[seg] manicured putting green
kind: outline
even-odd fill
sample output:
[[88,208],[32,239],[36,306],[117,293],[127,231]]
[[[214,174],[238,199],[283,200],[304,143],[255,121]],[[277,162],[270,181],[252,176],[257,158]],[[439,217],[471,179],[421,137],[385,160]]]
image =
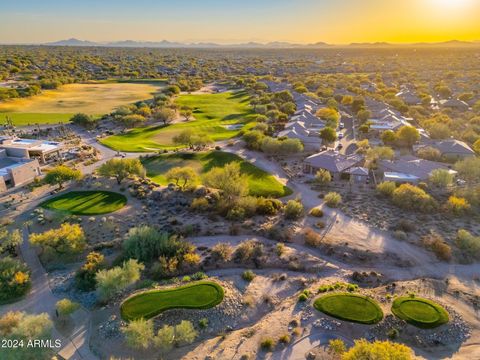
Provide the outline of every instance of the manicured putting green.
[[221,303],[224,297],[224,292],[222,287],[215,282],[205,281],[169,289],[155,290],[147,291],[133,295],[124,301],[120,307],[122,318],[126,320],[131,320],[141,318],[149,319],[156,316],[166,310],[175,308],[204,309],[211,308]]
[[398,318],[402,319],[415,326],[422,328],[434,328],[446,323],[449,321],[449,316],[447,311],[441,306],[433,301],[422,298],[413,297],[400,297],[395,299],[392,305],[392,311]]
[[380,307],[374,300],[362,295],[347,293],[331,293],[323,296],[315,300],[314,307],[319,311],[336,318],[347,321],[364,324],[373,324],[379,322],[383,317],[383,313]]
[[168,185],[168,181],[165,176],[166,172],[173,167],[191,167],[201,177],[214,167],[222,167],[231,162],[236,162],[240,164],[241,172],[248,177],[249,191],[251,196],[276,197],[276,198],[291,195],[292,190],[285,186],[275,179],[275,177],[234,154],[220,151],[214,151],[210,152],[184,153],[165,154],[145,159],[143,163],[147,171],[147,176],[160,185]]
[[106,191],[73,191],[58,196],[43,202],[40,206],[46,209],[62,211],[77,215],[96,215],[110,213],[118,210],[125,206],[127,199],[124,195],[118,193]]

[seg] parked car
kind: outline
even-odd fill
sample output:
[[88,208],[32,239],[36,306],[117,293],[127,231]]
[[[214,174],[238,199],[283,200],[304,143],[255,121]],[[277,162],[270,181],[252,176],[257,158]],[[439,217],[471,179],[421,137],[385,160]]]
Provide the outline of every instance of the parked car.
[[338,132],[338,139],[343,139],[344,135],[344,134],[340,132],[339,134]]
[[343,147],[343,145],[342,144],[338,144],[337,149],[337,150],[341,150]]
[[339,127],[340,129],[344,129],[345,128],[345,124],[342,122],[340,122]]

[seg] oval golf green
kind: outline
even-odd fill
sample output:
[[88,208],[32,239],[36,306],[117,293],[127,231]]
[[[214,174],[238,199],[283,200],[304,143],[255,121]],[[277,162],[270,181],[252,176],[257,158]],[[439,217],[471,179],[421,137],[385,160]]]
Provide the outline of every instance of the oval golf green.
[[116,211],[124,207],[127,202],[127,198],[123,195],[115,192],[105,191],[71,191],[48,200],[39,205],[45,209],[62,211],[77,215],[97,215],[109,213]]
[[433,301],[422,298],[410,297],[400,297],[395,299],[392,305],[392,312],[399,318],[415,326],[422,328],[433,328],[449,322],[449,317],[448,312],[441,306]]
[[138,293],[128,298],[122,303],[120,308],[122,318],[126,320],[131,320],[141,318],[149,319],[156,316],[166,310],[175,308],[206,309],[211,308],[221,303],[224,297],[224,291],[222,287],[215,282],[203,281],[168,289],[152,290]]
[[323,296],[315,300],[314,307],[318,310],[328,315],[341,320],[364,324],[373,324],[379,322],[383,317],[383,313],[380,307],[374,300],[362,295],[347,293],[331,293]]

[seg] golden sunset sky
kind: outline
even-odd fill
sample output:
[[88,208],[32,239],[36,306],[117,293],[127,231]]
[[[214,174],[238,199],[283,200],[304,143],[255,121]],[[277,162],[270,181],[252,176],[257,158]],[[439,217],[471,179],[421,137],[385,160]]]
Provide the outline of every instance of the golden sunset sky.
[[97,41],[135,40],[150,41],[168,40],[185,42],[214,41],[220,43],[255,41],[265,42],[274,41],[286,41],[302,43],[309,43],[321,41],[339,44],[354,42],[375,42],[380,41],[406,43],[413,42],[431,42],[453,40],[480,40],[480,0],[235,0],[139,0],[135,1],[123,0],[85,0],[81,1],[69,0],[17,1],[0,1],[0,43],[32,43],[52,41],[73,37],[86,40]]

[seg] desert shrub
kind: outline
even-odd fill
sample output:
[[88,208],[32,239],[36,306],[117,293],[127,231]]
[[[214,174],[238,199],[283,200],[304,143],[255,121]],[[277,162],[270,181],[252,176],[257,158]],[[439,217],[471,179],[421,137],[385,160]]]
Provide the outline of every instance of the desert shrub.
[[304,302],[308,300],[308,295],[304,294],[306,293],[301,293],[298,298],[299,303],[300,302]]
[[175,329],[173,326],[167,325],[163,325],[163,327],[159,329],[156,336],[152,339],[154,346],[162,351],[166,352],[171,350],[173,348],[175,339]]
[[59,228],[46,231],[42,233],[32,233],[29,238],[29,240],[32,244],[41,246],[42,250],[42,256],[45,261],[60,260],[69,260],[71,256],[81,253],[86,247],[86,238],[83,230],[81,226],[77,224],[64,223]]
[[404,241],[408,239],[407,235],[404,231],[400,230],[395,230],[394,235],[395,238],[399,240]]
[[331,182],[332,178],[332,177],[329,171],[324,169],[320,169],[315,175],[315,183],[321,186],[323,186]]
[[398,329],[394,328],[387,330],[387,337],[392,340],[396,339],[397,337],[398,339],[399,333]]
[[20,261],[7,256],[7,257],[0,259],[0,303],[9,301],[21,297],[27,292],[31,285],[30,272],[27,266]]
[[313,247],[318,247],[321,243],[321,235],[316,232],[311,228],[308,228],[304,230],[303,235],[304,241],[306,245]]
[[439,187],[440,188],[445,188],[452,184],[455,176],[449,170],[443,169],[437,169],[433,170],[429,177],[429,182],[435,186]]
[[476,258],[480,258],[480,237],[472,235],[471,233],[463,229],[457,231],[456,244],[465,254],[467,254],[472,257]]
[[338,193],[334,192],[330,192],[325,195],[324,200],[327,206],[334,208],[338,206],[341,203],[342,199],[341,195]]
[[293,239],[294,234],[293,230],[290,228],[283,227],[277,224],[278,225],[274,225],[267,227],[267,237],[271,239],[283,242],[289,242]]
[[388,197],[392,196],[396,188],[396,186],[395,182],[390,181],[386,181],[377,185],[376,189],[378,193],[379,193],[384,196]]
[[256,259],[263,255],[263,244],[262,244],[255,240],[247,240],[240,243],[235,252],[235,260],[241,262],[245,262]]
[[15,255],[17,246],[19,246],[23,241],[21,233],[18,229],[11,231],[9,231],[0,225],[0,254],[7,252],[11,255]]
[[130,347],[136,349],[147,349],[151,342],[154,337],[153,321],[141,318],[139,319],[133,320],[127,323],[121,330],[125,337],[126,344]]
[[285,252],[285,245],[282,243],[277,243],[276,246],[276,252],[278,256],[282,256]]
[[261,349],[268,352],[273,351],[276,345],[276,343],[274,339],[269,337],[266,337],[261,340],[260,345]]
[[102,301],[107,301],[125,288],[139,280],[141,272],[144,268],[143,264],[137,262],[137,260],[131,259],[124,263],[122,267],[118,266],[108,270],[100,270],[96,275],[97,289],[99,296]]
[[203,280],[207,278],[208,278],[208,274],[207,276],[204,272],[197,272],[191,275],[192,282],[193,281]]
[[194,329],[193,325],[190,321],[184,320],[183,319],[180,323],[175,326],[175,343],[178,345],[190,344],[191,343],[195,340],[198,335],[197,331]]
[[352,360],[367,359],[388,360],[393,359],[404,360],[413,360],[414,358],[413,351],[408,347],[402,344],[390,342],[391,341],[381,341],[369,342],[364,339],[354,341],[356,344],[342,355],[342,360]]
[[90,252],[87,256],[84,265],[81,266],[75,275],[75,286],[79,289],[85,291],[89,291],[94,289],[96,285],[96,281],[95,277],[96,273],[104,267],[104,256],[97,252]]
[[245,281],[250,282],[254,279],[256,275],[255,274],[254,272],[250,270],[247,270],[242,273],[242,277]]
[[244,216],[246,217],[250,217],[254,215],[256,213],[257,209],[257,198],[252,196],[247,196],[240,198],[237,200],[236,207],[243,209]]
[[277,214],[280,209],[281,209],[283,205],[281,201],[276,199],[266,199],[262,197],[257,199],[257,213],[261,215],[273,215]]
[[468,201],[464,198],[459,197],[455,196],[450,196],[448,200],[446,205],[446,209],[456,215],[462,215],[469,212],[471,207]]
[[286,205],[285,208],[285,218],[295,220],[300,218],[303,214],[304,210],[303,204],[298,200],[289,200]]
[[208,320],[207,318],[203,318],[199,320],[198,324],[200,328],[204,329],[208,327]]
[[314,217],[318,217],[319,218],[323,217],[324,213],[322,209],[318,208],[313,208],[310,212],[309,214]]
[[207,199],[202,197],[203,198],[197,198],[193,199],[191,204],[190,207],[193,211],[207,211],[210,207],[209,203]]
[[57,302],[55,306],[57,312],[59,316],[63,318],[67,318],[73,313],[80,307],[80,304],[73,302],[70,300],[66,298],[65,298],[58,301]]
[[227,262],[231,260],[233,252],[233,247],[230,245],[226,243],[218,243],[212,248],[211,253],[212,256],[215,261]]
[[400,230],[407,233],[412,232],[414,232],[416,229],[415,223],[409,220],[404,219],[400,219],[402,220],[399,220],[395,227],[395,230]]
[[169,233],[161,232],[152,227],[144,225],[130,229],[122,245],[125,257],[136,259],[143,262],[148,262],[161,256],[174,257],[181,257],[187,253],[192,252],[192,246],[186,242],[181,240],[174,236],[169,236]]
[[291,339],[291,336],[288,334],[284,334],[279,337],[279,342],[285,344],[286,344],[290,343]]
[[343,340],[339,339],[332,339],[330,340],[329,341],[328,348],[328,352],[336,355],[340,355],[344,353],[346,350],[346,346]]
[[402,208],[407,209],[412,209],[424,212],[430,212],[436,209],[436,203],[434,199],[428,194],[423,190],[413,185],[409,184],[401,184],[393,193],[393,200],[394,204]]

